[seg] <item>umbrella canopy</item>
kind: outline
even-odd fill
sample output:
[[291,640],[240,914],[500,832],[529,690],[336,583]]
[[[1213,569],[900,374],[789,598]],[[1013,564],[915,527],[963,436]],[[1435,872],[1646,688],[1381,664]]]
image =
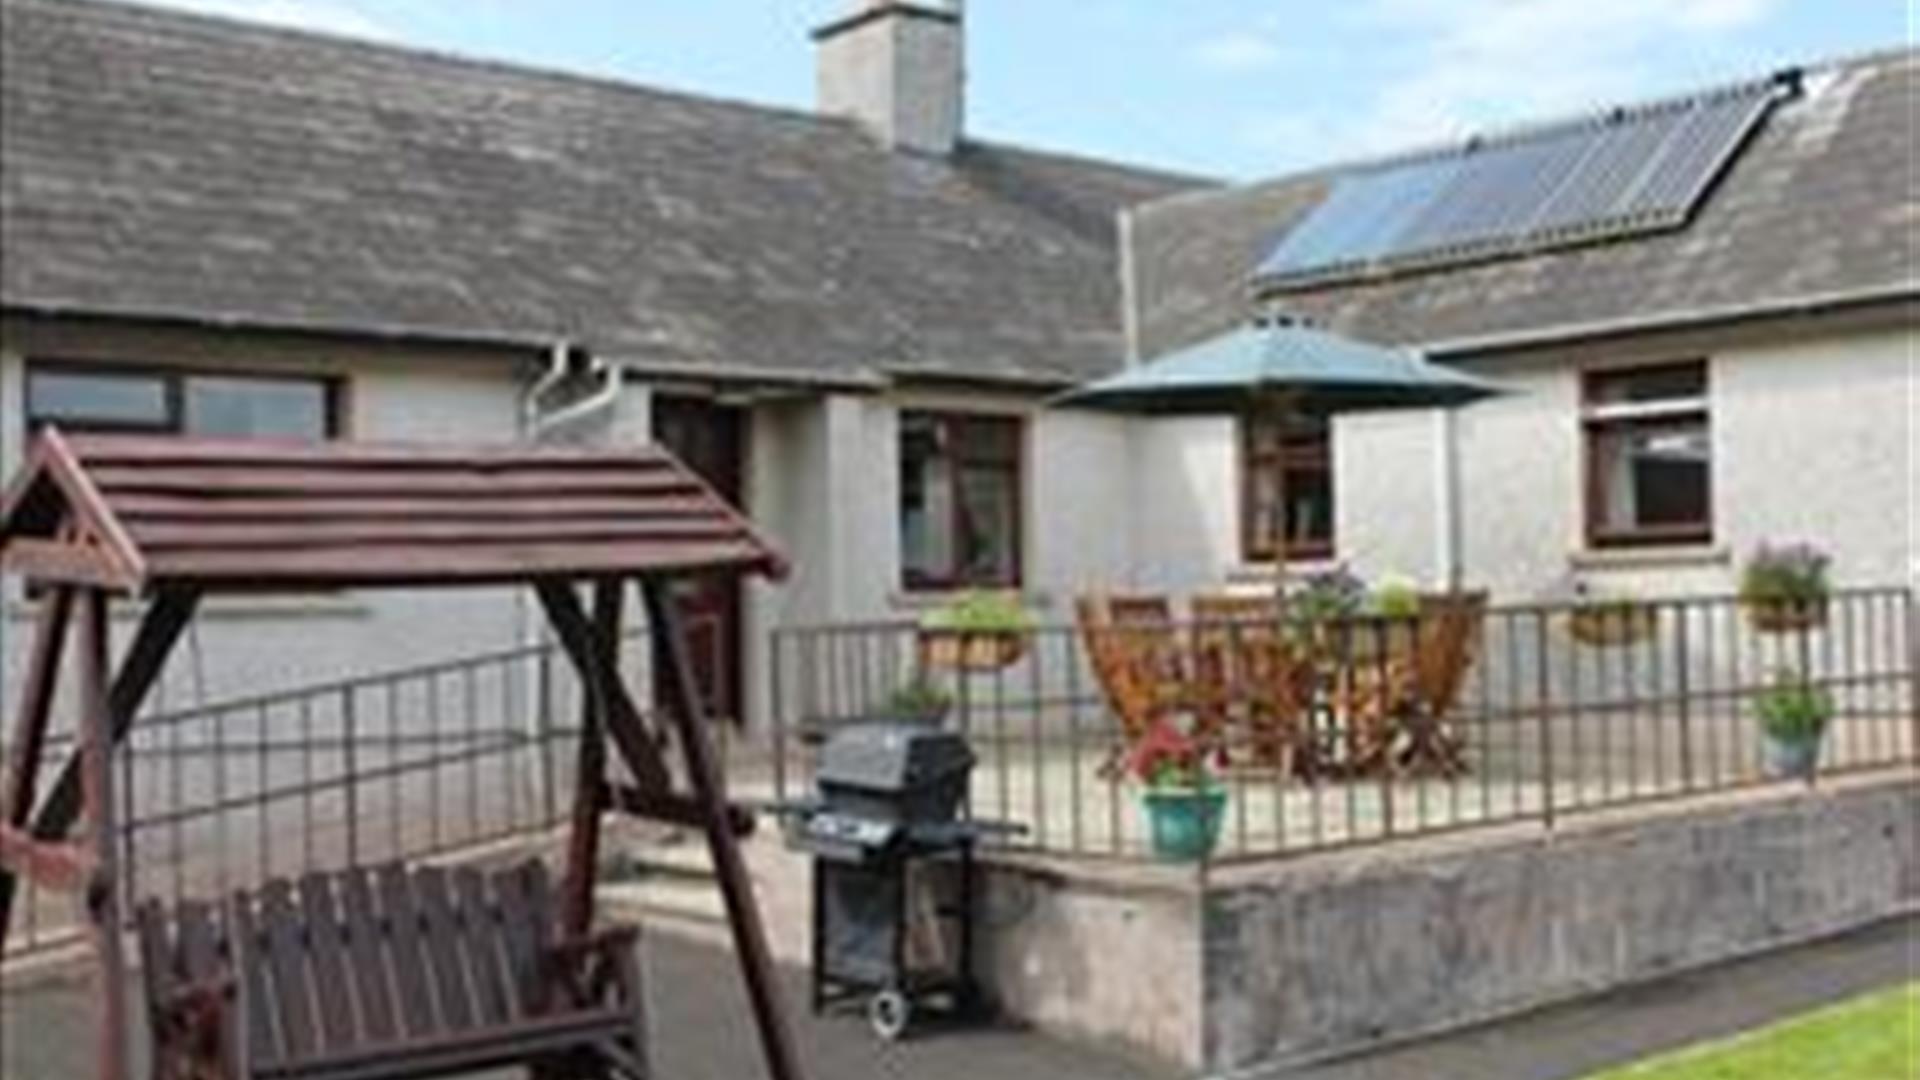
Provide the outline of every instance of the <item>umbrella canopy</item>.
[[1296,322],[1279,321],[1247,326],[1062,394],[1053,403],[1159,415],[1240,413],[1266,402],[1282,402],[1289,411],[1320,415],[1362,410],[1448,407],[1466,404],[1502,392],[1495,384],[1427,362],[1414,352],[1359,342]]

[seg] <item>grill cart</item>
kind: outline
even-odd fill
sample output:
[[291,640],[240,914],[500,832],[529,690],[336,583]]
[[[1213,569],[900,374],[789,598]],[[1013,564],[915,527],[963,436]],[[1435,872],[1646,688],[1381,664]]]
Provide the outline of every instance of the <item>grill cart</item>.
[[920,724],[873,722],[847,726],[825,741],[817,767],[815,798],[781,807],[790,846],[813,855],[812,995],[815,1012],[862,999],[875,1034],[891,1042],[906,1033],[916,1011],[937,1001],[954,1015],[972,1011],[978,996],[972,973],[972,908],[974,853],[980,836],[1008,828],[962,820],[961,811],[976,758],[964,737]]

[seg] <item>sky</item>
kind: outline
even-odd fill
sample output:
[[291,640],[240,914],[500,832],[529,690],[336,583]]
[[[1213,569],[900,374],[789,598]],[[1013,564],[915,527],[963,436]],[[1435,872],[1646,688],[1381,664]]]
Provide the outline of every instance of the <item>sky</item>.
[[[1226,178],[1251,179],[1758,75],[1797,63],[1910,42],[1920,21],[1918,0],[1057,0],[968,0],[968,129],[977,136]],[[626,79],[715,96],[805,108],[813,101],[813,58],[806,31],[854,4],[854,0],[143,0],[149,2]]]

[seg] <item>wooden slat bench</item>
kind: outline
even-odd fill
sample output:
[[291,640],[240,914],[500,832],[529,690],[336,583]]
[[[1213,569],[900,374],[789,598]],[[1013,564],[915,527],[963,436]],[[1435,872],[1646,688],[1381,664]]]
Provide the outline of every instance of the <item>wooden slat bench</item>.
[[537,860],[489,876],[471,868],[385,866],[269,882],[254,892],[237,892],[224,904],[183,903],[170,913],[155,901],[141,906],[138,924],[158,1080],[384,1080],[438,1076],[508,1065],[526,1065],[535,1078],[585,1077],[642,1080],[648,1076],[640,985],[632,928],[609,930],[579,940],[555,941],[555,917],[547,871]]

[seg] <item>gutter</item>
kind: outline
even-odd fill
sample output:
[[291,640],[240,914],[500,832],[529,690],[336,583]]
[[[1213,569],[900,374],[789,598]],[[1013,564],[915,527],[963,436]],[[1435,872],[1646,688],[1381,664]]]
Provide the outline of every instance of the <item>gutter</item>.
[[[542,353],[552,349],[553,337],[491,329],[464,330],[388,323],[357,325],[294,319],[270,319],[230,313],[185,313],[0,298],[0,314],[32,318],[115,321],[222,331],[244,331],[390,343],[479,348]],[[860,390],[884,389],[889,380],[867,369],[836,373],[735,363],[677,362],[652,359],[628,365],[632,372],[713,382],[766,382],[808,388]]]
[[1633,336],[1658,331],[1681,330],[1771,318],[1800,317],[1882,304],[1911,303],[1920,299],[1920,286],[1911,281],[1883,288],[1806,295],[1788,299],[1678,311],[1650,316],[1634,316],[1422,343],[1417,347],[1430,359],[1512,351],[1541,346]]

